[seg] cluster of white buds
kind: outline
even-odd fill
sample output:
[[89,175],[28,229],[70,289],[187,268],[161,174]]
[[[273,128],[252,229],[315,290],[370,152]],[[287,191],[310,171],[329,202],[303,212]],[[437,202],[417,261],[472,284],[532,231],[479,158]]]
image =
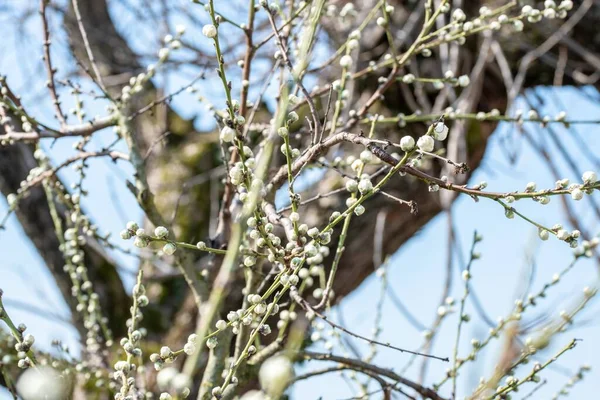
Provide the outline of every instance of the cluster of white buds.
[[165,364],[174,362],[176,358],[176,353],[171,350],[168,346],[162,346],[159,353],[152,353],[149,358],[151,362],[153,362],[155,370],[159,371],[163,368]]
[[600,237],[595,237],[589,240],[583,240],[580,247],[579,245],[574,251],[575,256],[579,257],[584,256],[590,258],[594,255],[594,249],[596,249],[600,243]]
[[556,4],[556,1],[552,0],[546,0],[544,3],[544,9],[545,10],[541,11],[532,7],[528,5],[523,6],[521,10],[521,16],[526,17],[528,22],[533,23],[539,22],[542,18],[553,19],[558,18],[563,19],[567,17],[567,13],[573,8],[573,2],[568,0],[561,1],[559,5]]
[[353,3],[349,2],[344,5],[341,10],[338,10],[338,6],[335,4],[328,4],[327,8],[326,15],[333,18],[340,17],[341,21],[346,21],[351,18],[355,18],[357,15],[357,11]]
[[[22,341],[15,343],[15,349],[17,352],[18,361],[17,364],[19,368],[24,369],[28,368],[33,365],[33,361],[29,358],[28,353],[31,349],[35,341],[34,335],[29,334],[23,335],[27,327],[23,324],[20,324],[17,328],[22,337]],[[0,318],[2,315],[2,310],[0,310]]]
[[167,241],[162,248],[163,253],[169,255],[174,254],[177,249],[177,245],[173,242],[167,240],[169,233],[168,228],[161,226],[156,227],[154,231],[154,237],[146,233],[144,229],[139,227],[139,225],[135,222],[131,221],[127,223],[126,228],[120,232],[121,239],[128,240],[134,237],[134,245],[139,248],[146,248],[153,241]]
[[171,50],[176,50],[181,48],[182,44],[180,40],[181,36],[185,33],[185,27],[182,25],[177,25],[175,35],[167,34],[164,38],[165,46],[159,49],[158,54],[158,60],[157,64],[151,64],[147,66],[146,71],[142,72],[135,76],[130,78],[129,82],[121,90],[121,101],[126,102],[130,100],[132,95],[139,93],[144,89],[144,85],[155,75],[157,66],[167,61],[170,55]]
[[186,343],[183,348],[184,353],[189,356],[193,355],[196,351],[197,334],[191,334],[188,338],[188,339]]
[[[88,218],[82,213],[79,202],[80,195],[85,193],[80,182],[74,186],[75,192],[64,197],[71,200],[68,217],[66,224],[67,228],[63,234],[64,241],[60,248],[64,256],[65,262],[63,269],[68,275],[72,283],[71,290],[73,297],[77,300],[76,311],[81,314],[86,332],[86,337],[85,341],[86,349],[90,354],[97,354],[101,349],[101,342],[105,340],[108,345],[112,344],[112,335],[106,324],[107,318],[102,315],[99,296],[94,290],[92,281],[89,277],[83,247],[87,244],[87,239],[82,233],[92,236],[96,235],[97,228],[91,224]],[[66,193],[65,189],[57,185],[55,188]]]

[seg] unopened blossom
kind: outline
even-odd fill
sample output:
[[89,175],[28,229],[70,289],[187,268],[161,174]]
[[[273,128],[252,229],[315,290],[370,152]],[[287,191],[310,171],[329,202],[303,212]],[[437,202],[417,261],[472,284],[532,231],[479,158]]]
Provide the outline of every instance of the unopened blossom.
[[417,145],[421,151],[429,152],[433,151],[434,147],[434,140],[431,136],[427,135],[424,135],[419,138],[417,142]]
[[215,38],[217,35],[217,30],[215,26],[211,24],[208,24],[203,26],[202,31],[203,35],[209,38]]
[[278,397],[283,391],[294,376],[294,370],[292,362],[286,357],[282,355],[278,355],[267,359],[261,366],[259,373],[259,381],[264,391],[268,394],[274,397]]

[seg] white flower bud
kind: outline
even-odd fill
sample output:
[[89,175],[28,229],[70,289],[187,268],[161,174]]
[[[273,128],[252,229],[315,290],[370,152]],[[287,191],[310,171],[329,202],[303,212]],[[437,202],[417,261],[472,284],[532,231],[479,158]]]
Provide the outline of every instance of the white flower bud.
[[341,57],[340,62],[340,66],[344,68],[349,68],[352,64],[353,60],[351,56],[349,55],[345,55]]
[[408,84],[410,84],[414,82],[416,78],[415,77],[414,75],[409,73],[409,74],[404,75],[402,78],[402,82]]
[[571,197],[575,200],[580,200],[583,198],[584,194],[584,193],[581,189],[577,188],[574,188],[571,192]]
[[218,344],[218,340],[215,336],[211,336],[213,337],[208,338],[206,342],[206,346],[210,349],[214,349]]
[[231,143],[233,140],[235,136],[235,130],[228,126],[224,126],[221,131],[220,135],[220,139],[224,142]]
[[156,227],[154,232],[156,237],[161,238],[165,238],[167,237],[169,232],[168,229],[162,226],[157,226],[159,227]]
[[287,357],[280,355],[267,359],[261,366],[259,373],[259,379],[261,386],[266,393],[273,397],[278,397],[283,391],[294,376],[294,370],[293,365]]
[[596,182],[597,180],[597,174],[593,171],[587,171],[583,173],[582,178],[582,179],[585,184],[592,184]]
[[446,139],[449,131],[449,129],[443,122],[439,122],[434,125],[434,127],[433,132],[436,140],[442,141]]
[[316,237],[319,233],[319,229],[315,227],[313,227],[307,231],[308,236],[312,238]]
[[417,145],[421,151],[429,152],[433,151],[434,147],[434,140],[431,136],[427,135],[424,135],[419,138],[417,142]]
[[358,190],[363,194],[370,192],[373,188],[371,181],[368,179],[361,179],[361,180],[358,185]]
[[162,249],[165,254],[170,255],[174,254],[177,249],[176,245],[172,243],[168,243],[164,245]]
[[465,20],[466,18],[466,16],[463,10],[459,8],[458,8],[454,10],[452,14],[452,19],[458,22],[461,22]]
[[289,132],[288,128],[284,127],[280,127],[277,132],[280,137],[285,138],[289,136]]
[[[166,59],[169,55],[170,51],[168,48],[161,48],[158,53],[159,58],[162,60]],[[125,94],[124,95],[125,97]]]
[[216,323],[216,328],[219,330],[225,330],[227,327],[227,322],[223,320],[218,320]]
[[[27,370],[21,374],[16,384],[16,388],[18,393],[22,399],[64,399],[69,398],[69,381],[62,376],[57,370],[47,366],[39,366],[36,368]],[[19,366],[29,363],[29,358],[19,360]]]
[[358,189],[358,182],[357,184],[356,180],[350,179],[352,180],[348,180],[345,185],[346,189],[348,192],[353,193],[357,191]]
[[293,123],[299,120],[299,118],[298,114],[294,111],[293,111],[288,114],[288,121],[291,123]]
[[400,147],[403,151],[407,152],[412,150],[413,149],[415,145],[415,141],[413,137],[409,136],[404,136],[400,141]]
[[215,26],[211,24],[206,24],[208,25],[203,26],[202,31],[203,35],[209,38],[215,38],[217,35],[217,30]]
[[126,224],[127,229],[134,232],[138,230],[139,228],[138,224],[136,222],[130,221]]

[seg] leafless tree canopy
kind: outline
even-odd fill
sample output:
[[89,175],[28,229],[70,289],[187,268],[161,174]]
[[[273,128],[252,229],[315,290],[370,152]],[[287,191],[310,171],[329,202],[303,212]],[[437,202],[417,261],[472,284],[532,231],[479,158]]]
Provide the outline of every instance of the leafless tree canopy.
[[[573,147],[598,165],[598,160],[573,127],[600,123],[597,117],[576,121],[563,112],[545,117],[543,107],[561,99],[545,98],[541,86],[600,87],[599,7],[592,1],[311,0],[173,1],[42,0],[0,6],[3,28],[19,40],[10,57],[19,62],[13,68],[33,77],[17,87],[11,74],[0,75],[0,188],[10,207],[0,226],[15,217],[38,251],[69,308],[83,347],[80,354],[69,354],[58,343],[56,352],[46,353],[0,299],[0,317],[8,329],[0,332],[0,382],[17,399],[77,399],[208,398],[279,399],[297,382],[325,373],[340,372],[358,388],[355,398],[506,399],[518,390],[534,399],[545,369],[578,344],[567,332],[597,291],[595,282],[583,283],[566,312],[523,325],[521,316],[535,307],[583,259],[598,260],[593,224],[581,219],[572,200],[586,202],[595,221],[600,217],[597,194],[600,184],[594,171],[581,171]],[[471,284],[471,265],[478,263],[480,236],[475,232],[460,281],[453,281],[452,261],[458,246],[452,205],[459,196],[494,204],[497,213],[535,227],[541,239],[574,251],[573,262],[537,291],[528,285],[510,313],[497,322],[478,312],[491,331],[485,340],[474,342],[468,355],[459,351],[469,317],[466,304],[482,308]],[[445,276],[433,277],[444,290],[426,294],[441,299],[432,326],[423,326],[422,346],[414,348],[379,340],[379,325],[372,336],[359,335],[334,316],[331,309],[377,270],[383,290],[411,318],[386,279],[389,257],[437,215],[446,214],[449,240],[437,250],[449,254]],[[499,123],[504,123],[541,156],[557,180],[555,187],[528,186],[503,192],[488,190],[486,182],[470,182]],[[86,209],[85,202],[93,182],[88,176],[97,158],[113,162],[121,186],[138,205],[128,220],[143,212],[143,221],[129,222],[122,232],[103,232],[94,222],[110,218],[107,210]],[[457,388],[457,379],[491,342],[503,342],[496,366],[478,385]],[[562,202],[563,213],[552,218],[564,225],[547,226],[521,211],[515,202],[546,204],[552,199]],[[455,347],[439,355],[432,348],[441,326],[452,312],[458,313]],[[410,361],[407,368],[386,369],[372,360],[380,348],[398,352]],[[135,286],[130,288],[114,253],[125,252],[136,257]],[[306,374],[294,374],[294,362],[324,361]],[[562,171],[545,143],[557,145],[569,171]],[[427,366],[447,362],[445,376],[428,376]],[[360,354],[345,338],[368,343],[371,355]],[[66,157],[52,146],[65,141],[75,143]],[[556,337],[563,345],[556,354],[542,353]],[[587,373],[588,366],[579,367],[571,386]],[[322,337],[323,326],[334,333],[337,343]],[[74,168],[77,179],[67,182],[62,172]],[[461,299],[449,299],[452,287],[460,287]],[[599,96],[581,88],[581,94],[597,102]],[[176,108],[177,99],[184,96],[194,101]],[[381,304],[372,312],[381,319]]]

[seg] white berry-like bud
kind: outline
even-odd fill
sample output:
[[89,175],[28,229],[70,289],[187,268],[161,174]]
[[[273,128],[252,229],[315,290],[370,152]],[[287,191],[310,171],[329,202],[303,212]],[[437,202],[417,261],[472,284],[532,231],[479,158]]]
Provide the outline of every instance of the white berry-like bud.
[[211,24],[206,24],[202,29],[202,31],[203,35],[209,38],[215,38],[217,35],[217,30],[215,26]]
[[409,84],[413,83],[416,79],[414,75],[409,73],[409,74],[404,75],[402,78],[402,82],[408,84]]
[[412,150],[413,149],[415,145],[415,141],[413,137],[409,136],[404,136],[400,141],[400,147],[403,151],[407,152]]
[[587,171],[583,173],[582,178],[583,182],[586,184],[591,184],[595,183],[598,179],[597,178],[597,174],[593,171]]
[[577,188],[576,188],[571,191],[571,197],[575,200],[580,200],[583,198],[584,194],[584,193],[581,189]]
[[373,188],[371,181],[368,179],[362,179],[359,183],[358,185],[358,189],[362,194],[370,192]]
[[213,337],[208,338],[206,342],[206,346],[210,349],[214,349],[218,344],[218,340],[216,337],[212,336]]
[[177,248],[175,244],[171,243],[168,243],[163,246],[163,252],[168,255],[170,255],[174,254]]
[[433,133],[434,132],[435,137],[437,140],[442,141],[446,139],[449,131],[449,129],[443,122],[439,122],[434,125]]
[[459,8],[458,8],[454,10],[452,14],[452,19],[458,22],[461,22],[465,20],[466,18],[466,16],[463,10]]
[[267,359],[261,366],[259,373],[259,380],[262,388],[271,396],[279,396],[294,376],[294,370],[293,365],[287,357],[280,355]]
[[224,142],[231,143],[233,140],[235,136],[235,130],[228,126],[224,126],[221,131],[220,135],[220,139]]
[[227,327],[227,322],[223,320],[218,320],[216,323],[216,328],[219,330],[225,330]]
[[348,68],[352,65],[353,61],[352,57],[349,55],[345,55],[341,57],[340,62],[340,66],[344,68]]
[[161,238],[166,238],[168,235],[168,229],[162,226],[157,226],[159,227],[156,227],[154,232],[156,237]]
[[127,229],[135,232],[136,231],[140,228],[139,227],[137,223],[132,221],[129,221],[126,225]]
[[463,75],[458,78],[458,85],[462,87],[465,87],[469,85],[470,84],[470,80],[469,76],[465,75]]
[[160,350],[160,357],[164,359],[169,358],[172,352],[171,349],[167,346],[163,346]]
[[196,346],[192,343],[188,342],[184,345],[184,347],[183,349],[186,354],[191,356],[192,355],[194,354],[196,350]]
[[433,151],[434,147],[434,140],[431,136],[427,135],[424,135],[419,138],[417,142],[417,145],[421,151],[429,152]]
[[351,193],[353,193],[357,191],[358,189],[358,184],[355,179],[354,181],[352,178],[352,180],[348,180],[345,185],[347,190]]
[[158,53],[159,58],[163,60],[167,58],[169,56],[170,50],[167,48],[161,48]]
[[373,152],[372,154],[369,150],[365,150],[360,153],[360,158],[365,164],[368,163],[372,162],[373,158]]
[[292,123],[293,123],[299,120],[299,115],[294,111],[293,111],[288,114],[288,121]]
[[289,132],[288,128],[284,127],[280,127],[277,132],[280,137],[285,138],[289,136]]

